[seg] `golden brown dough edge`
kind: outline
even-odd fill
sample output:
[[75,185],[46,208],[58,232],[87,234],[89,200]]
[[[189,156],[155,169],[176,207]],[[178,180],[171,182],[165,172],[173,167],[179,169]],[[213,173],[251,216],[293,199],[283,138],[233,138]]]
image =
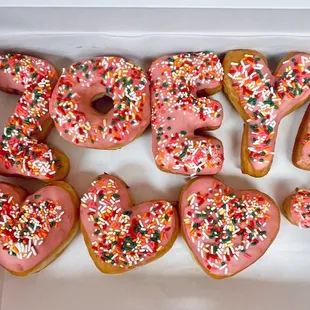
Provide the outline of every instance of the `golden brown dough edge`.
[[298,130],[297,136],[296,137],[292,155],[292,161],[294,165],[298,168],[305,170],[310,170],[310,164],[308,165],[304,163],[298,164],[298,162],[302,156],[303,145],[302,142],[306,137],[307,135],[308,129],[310,122],[310,105],[309,105],[304,115]]
[[[75,220],[73,225],[70,231],[64,241],[40,263],[36,265],[30,269],[22,272],[18,272],[6,269],[8,272],[15,276],[24,277],[30,274],[39,272],[46,267],[58,257],[59,257],[66,247],[70,244],[74,237],[77,233],[79,228],[79,212],[80,200],[75,190],[72,186],[67,183],[63,181],[56,181],[45,186],[57,186],[62,188],[67,191],[71,198],[73,203],[76,208],[75,216]],[[16,186],[18,190],[22,190],[26,193],[20,186]]]
[[[184,240],[186,243],[190,251],[192,256],[205,273],[212,278],[218,280],[231,277],[237,274],[251,266],[263,256],[274,241],[277,236],[278,233],[280,228],[280,218],[281,220],[280,212],[279,208],[275,202],[270,196],[255,189],[247,189],[246,191],[250,191],[261,194],[263,196],[271,202],[278,210],[278,215],[279,223],[277,231],[275,234],[274,238],[272,238],[268,246],[265,250],[258,258],[258,259],[248,266],[240,270],[233,274],[225,276],[220,276],[213,274],[206,268],[202,265],[192,250],[190,245],[187,240],[185,236],[185,232],[183,228],[183,223],[180,223],[180,230]],[[181,219],[182,217],[182,201],[183,195],[187,188],[198,179],[201,178],[211,178],[218,182],[219,182],[225,186],[228,186],[226,185],[216,178],[211,176],[205,176],[203,177],[198,177],[190,180],[183,188],[180,195],[179,202],[179,214]],[[239,191],[243,191],[245,190],[237,190]]]
[[[224,92],[229,101],[230,101],[244,121],[244,128],[242,138],[240,158],[241,156],[241,169],[243,173],[257,178],[265,176],[269,171],[271,167],[273,161],[273,157],[269,164],[265,168],[258,170],[254,168],[249,158],[247,146],[249,126],[247,122],[248,117],[241,105],[237,92],[233,88],[231,79],[227,74],[230,69],[231,62],[238,62],[242,59],[245,54],[250,54],[259,56],[265,63],[268,67],[268,63],[266,57],[261,53],[254,50],[246,49],[242,50],[234,50],[230,51],[225,55],[223,63],[224,73]],[[282,59],[279,63],[274,73],[275,76],[280,69],[282,64],[282,63],[293,56],[300,52],[291,52]],[[285,116],[288,115],[301,106],[310,98],[310,96],[305,99],[301,101],[288,111]]]
[[[137,268],[152,262],[158,259],[166,254],[172,247],[177,238],[179,230],[179,222],[177,210],[174,206],[174,211],[176,212],[175,217],[175,229],[172,235],[170,240],[167,245],[157,252],[155,256],[143,264],[136,266],[132,266],[127,269],[111,265],[112,264],[102,262],[99,255],[95,254],[92,248],[91,242],[81,221],[80,225],[81,229],[87,249],[88,249],[89,254],[97,268],[103,273],[108,274],[121,274]],[[115,176],[112,176],[124,186],[129,196],[129,200],[130,202],[131,208],[135,208],[132,197],[128,189],[129,188],[124,181]],[[147,202],[157,201],[161,201],[159,200],[152,200]]]

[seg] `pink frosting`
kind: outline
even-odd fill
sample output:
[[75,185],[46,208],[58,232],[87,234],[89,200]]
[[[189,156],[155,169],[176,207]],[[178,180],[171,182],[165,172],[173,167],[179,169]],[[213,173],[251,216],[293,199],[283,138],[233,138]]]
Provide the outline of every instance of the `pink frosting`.
[[185,190],[181,195],[180,204],[180,214],[185,238],[191,249],[201,265],[213,275],[223,277],[230,276],[240,271],[249,266],[261,257],[277,234],[280,222],[280,215],[277,206],[265,195],[256,191],[251,190],[239,191],[230,189],[222,183],[211,177],[202,177],[194,180]]
[[309,83],[310,75],[310,54],[300,53],[292,56],[281,64],[276,76],[273,76],[266,64],[258,55],[245,55],[240,63],[232,63],[228,75],[232,80],[233,86],[239,95],[241,104],[248,117],[247,122],[249,126],[248,135],[248,146],[249,156],[252,166],[257,170],[263,169],[271,163],[273,157],[278,127],[282,118],[293,108],[310,95]]
[[[48,200],[57,201],[61,205],[63,213],[61,217],[61,221],[58,223],[58,227],[54,227],[49,231],[48,235],[44,240],[42,244],[35,247],[37,255],[32,255],[28,258],[19,259],[15,256],[10,256],[7,250],[0,248],[0,264],[5,268],[11,271],[18,272],[24,272],[36,266],[49,256],[67,237],[77,219],[76,207],[73,202],[68,192],[62,188],[54,185],[46,186],[27,198],[20,196],[14,187],[5,183],[0,183],[0,193],[9,193],[17,204],[21,205],[25,200],[38,203],[39,202]],[[39,195],[41,197],[36,199]]]
[[[144,131],[150,122],[149,85],[145,74],[138,66],[119,57],[100,57],[91,59],[84,59],[71,65],[69,69],[63,74],[56,85],[50,105],[50,113],[55,122],[57,129],[63,138],[70,142],[83,147],[103,149],[117,148],[132,141]],[[91,107],[92,100],[96,95],[105,94],[113,99],[114,103],[114,108],[104,115],[99,113]]]
[[42,130],[43,124],[49,119],[48,106],[53,87],[56,83],[57,79],[57,75],[53,66],[49,62],[34,57],[17,54],[0,55],[0,89],[6,92],[21,94],[13,115],[8,120],[0,147],[0,174],[21,175],[45,180],[49,180],[54,178],[59,169],[63,166],[61,160],[54,155],[52,150],[46,145],[37,140],[38,135]]
[[221,170],[224,158],[222,144],[218,139],[207,136],[195,130],[201,129],[205,130],[217,128],[221,125],[223,115],[222,106],[218,101],[204,97],[197,98],[197,92],[205,89],[210,90],[221,86],[223,75],[223,68],[217,56],[209,52],[200,52],[174,55],[162,57],[153,62],[149,70],[151,81],[152,123],[152,149],[156,163],[160,168],[174,173],[191,175],[200,174],[216,174]]
[[290,204],[290,212],[293,222],[301,228],[310,228],[310,190],[304,189],[300,189],[291,197]]
[[133,207],[128,191],[123,183],[122,184],[118,178],[105,174],[98,177],[92,184],[87,193],[83,196],[80,211],[81,222],[92,245],[93,252],[101,257],[102,263],[109,263],[114,266],[120,267],[126,270],[130,267],[143,264],[154,257],[158,251],[165,247],[170,240],[176,228],[177,215],[172,205],[166,201],[152,201],[143,203]]

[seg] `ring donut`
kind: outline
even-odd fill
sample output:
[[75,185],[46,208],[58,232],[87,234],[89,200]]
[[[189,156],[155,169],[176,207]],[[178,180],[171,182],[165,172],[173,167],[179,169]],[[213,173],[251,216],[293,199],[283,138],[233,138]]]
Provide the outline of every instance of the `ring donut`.
[[71,241],[78,231],[79,225],[78,217],[79,199],[74,189],[68,184],[62,181],[50,183],[30,196],[23,188],[8,183],[0,182],[0,260],[0,264],[11,273],[17,276],[23,276],[40,271],[59,256],[60,254]]
[[172,203],[162,200],[145,202],[135,206],[129,192],[128,187],[123,181],[113,176],[107,174],[103,174],[98,177],[84,195],[81,201],[80,218],[81,216],[81,229],[90,255],[98,269],[102,272],[116,274],[123,273],[151,262],[159,258],[169,251],[177,237],[179,228],[177,213]]
[[182,190],[179,202],[182,235],[198,263],[209,276],[216,279],[220,279],[233,276],[251,265],[262,257],[276,237],[280,227],[280,212],[274,201],[267,195],[256,190],[234,190],[212,177],[201,177],[190,180]]
[[[50,113],[61,136],[68,141],[81,147],[101,149],[118,149],[132,141],[143,133],[150,122],[149,86],[146,76],[140,67],[119,57],[97,57],[99,58],[85,59],[71,65],[68,70],[63,73],[56,86],[50,104]],[[113,108],[105,115],[98,113],[92,106],[92,100],[102,96],[108,96],[112,98],[114,102]]]
[[[206,97],[222,90],[223,68],[217,56],[210,52],[195,52],[161,57],[153,62],[149,70],[151,82],[152,124],[152,148],[156,164],[161,171],[187,175],[216,174],[221,170],[224,158],[222,143],[217,139],[206,135],[205,131],[218,128],[222,122],[223,112],[221,104],[217,101]],[[198,92],[204,97],[196,97]]]
[[241,151],[241,168],[243,173],[256,177],[262,177],[268,173],[271,167],[273,159],[277,133],[281,119],[295,110],[305,103],[310,96],[310,58],[309,54],[303,53],[291,53],[281,60],[273,76],[268,66],[267,61],[263,54],[253,50],[234,50],[228,52],[224,59],[223,65],[225,74],[224,77],[224,90],[228,98],[232,103],[244,121],[244,127]]
[[16,175],[35,178],[45,181],[63,180],[69,172],[69,159],[63,154],[50,148],[45,144],[42,143],[48,135],[53,125],[48,112],[48,106],[52,91],[58,78],[55,70],[49,62],[30,56],[18,54],[0,55],[0,90],[9,93],[21,95],[16,107],[14,113],[9,119],[5,128],[0,145],[0,174],[5,175]]

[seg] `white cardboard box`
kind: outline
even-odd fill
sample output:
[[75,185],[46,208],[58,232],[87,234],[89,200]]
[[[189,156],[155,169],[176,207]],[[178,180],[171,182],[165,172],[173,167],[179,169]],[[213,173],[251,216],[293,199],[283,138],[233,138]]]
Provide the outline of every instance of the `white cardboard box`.
[[[79,58],[103,55],[120,55],[132,60],[146,68],[153,59],[165,54],[187,51],[212,50],[222,55],[231,48],[254,48],[267,54],[272,69],[287,51],[297,50],[310,52],[309,1],[262,1],[256,5],[239,0],[233,9],[230,1],[218,1],[216,5],[209,5],[197,0],[186,6],[186,1],[150,1],[146,4],[137,0],[126,6],[126,0],[118,1],[119,8],[105,0],[103,4],[96,0],[87,3],[69,0],[47,1],[43,4],[36,0],[28,1],[26,6],[22,0],[13,0],[0,6],[0,52],[14,51],[30,54],[49,59],[59,68],[66,67]],[[197,309],[220,310],[224,309],[251,310],[266,309],[270,310],[295,308],[301,310],[309,310],[310,267],[310,232],[293,227],[283,217],[278,237],[265,256],[251,267],[231,279],[216,281],[208,277],[192,259],[182,239],[178,239],[171,251],[161,259],[144,267],[120,276],[103,275],[94,267],[80,234],[57,260],[40,273],[24,278],[16,278],[1,270],[0,275],[1,310],[35,310],[134,309],[176,309],[188,310]],[[177,200],[181,187],[186,182],[184,177],[160,172],[155,166],[151,151],[150,129],[139,139],[118,151],[103,151],[78,148],[64,141],[54,129],[48,140],[51,145],[56,145],[71,158],[72,168],[67,180],[75,187],[80,195],[84,193],[93,179],[99,174],[106,172],[117,174],[129,185],[136,203],[157,198]],[[296,133],[306,106],[284,119],[280,127],[274,163],[270,172],[265,178],[257,179],[242,175],[239,166],[240,143],[243,124],[242,120],[222,94],[216,96],[224,106],[224,125],[213,134],[224,143],[226,161],[222,172],[217,176],[228,185],[238,188],[256,188],[270,195],[279,203],[297,187],[310,187],[310,173],[295,168],[291,162],[291,155]],[[18,97],[0,93],[0,120],[3,125],[14,108]],[[25,186],[30,192],[41,186],[40,181],[3,178],[7,181]]]

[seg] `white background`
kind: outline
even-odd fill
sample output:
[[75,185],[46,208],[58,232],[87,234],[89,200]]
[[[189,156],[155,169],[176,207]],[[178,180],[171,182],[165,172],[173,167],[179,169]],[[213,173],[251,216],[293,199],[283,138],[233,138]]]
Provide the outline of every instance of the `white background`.
[[[96,269],[89,256],[80,234],[61,256],[41,273],[22,279],[16,278],[5,272],[0,276],[2,288],[1,310],[53,310],[78,310],[102,308],[121,309],[206,309],[211,310],[238,309],[290,309],[309,310],[310,270],[309,266],[310,256],[309,244],[310,232],[290,225],[283,217],[278,237],[265,256],[254,265],[232,279],[217,281],[208,277],[192,259],[182,239],[178,239],[171,251],[161,259],[144,267],[120,276],[104,275]],[[310,37],[298,34],[277,36],[241,33],[233,35],[218,33],[206,34],[206,30],[195,28],[195,33],[158,34],[112,33],[108,35],[75,33],[66,35],[21,33],[22,29],[8,33],[3,30],[7,27],[23,24],[32,25],[33,32],[40,31],[41,24],[36,20],[10,20],[9,16],[1,25],[0,46],[1,51],[18,51],[46,58],[60,68],[66,67],[79,58],[102,55],[120,55],[135,61],[146,68],[152,60],[164,54],[185,51],[214,50],[222,55],[229,49],[241,47],[256,49],[267,53],[272,69],[286,52],[294,50],[310,51]],[[139,139],[120,150],[114,151],[89,150],[76,147],[61,139],[54,129],[48,140],[49,144],[61,149],[70,157],[72,167],[67,181],[75,187],[80,195],[86,191],[91,181],[99,174],[106,172],[116,174],[129,185],[136,203],[153,199],[177,200],[186,177],[160,172],[155,166],[151,152],[150,129]],[[238,188],[256,188],[269,194],[280,205],[285,197],[293,192],[294,187],[309,187],[310,173],[295,168],[291,162],[291,154],[297,130],[306,106],[284,119],[279,130],[275,160],[270,173],[260,180],[240,174],[239,159],[242,128],[242,120],[221,93],[216,98],[222,102],[224,109],[223,127],[213,133],[224,143],[226,161],[222,171],[218,176],[225,184]],[[14,108],[17,97],[0,93],[0,121],[3,125]],[[24,186],[31,192],[43,184],[34,180],[25,181],[20,179],[2,178],[8,181]],[[54,25],[42,25],[43,30]],[[104,15],[100,22],[104,25]],[[229,32],[226,24],[225,33]]]

